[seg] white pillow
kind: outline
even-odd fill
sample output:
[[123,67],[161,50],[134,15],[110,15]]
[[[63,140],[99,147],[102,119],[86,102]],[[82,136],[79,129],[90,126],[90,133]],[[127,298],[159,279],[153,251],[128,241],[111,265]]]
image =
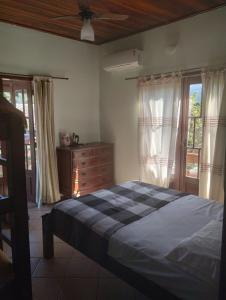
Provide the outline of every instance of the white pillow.
[[222,221],[212,220],[208,224],[188,238],[185,239],[180,242],[177,247],[172,250],[167,256],[166,258],[177,265],[177,267],[204,281],[214,285],[214,286],[218,285],[220,266],[221,241],[222,239]]

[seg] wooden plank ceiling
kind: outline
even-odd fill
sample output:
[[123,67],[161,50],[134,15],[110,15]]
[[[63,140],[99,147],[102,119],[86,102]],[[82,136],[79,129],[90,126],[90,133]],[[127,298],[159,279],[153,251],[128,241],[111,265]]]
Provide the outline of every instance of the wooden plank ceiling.
[[[226,4],[226,0],[118,0],[89,0],[91,10],[96,13],[103,13],[110,12],[130,15],[128,19],[123,21],[99,20],[95,20],[92,22],[95,32],[95,44],[100,44],[139,32],[176,21]],[[80,40],[80,31],[82,23],[81,19],[54,20],[50,18],[63,15],[79,13],[79,8],[76,0],[0,0],[0,21],[11,23],[43,31],[78,40]]]

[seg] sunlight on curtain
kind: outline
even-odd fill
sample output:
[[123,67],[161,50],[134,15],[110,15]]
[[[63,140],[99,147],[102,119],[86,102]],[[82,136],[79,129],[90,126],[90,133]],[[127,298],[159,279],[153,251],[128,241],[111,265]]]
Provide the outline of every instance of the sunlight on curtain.
[[57,168],[57,164],[55,144],[55,128],[54,124],[53,91],[53,83],[51,78],[35,77],[33,82],[34,86],[34,94],[35,112],[36,122],[37,152],[37,190],[36,201],[39,206],[43,203],[53,203],[60,200]]
[[139,144],[140,166],[140,179],[143,181],[165,187],[169,187],[171,177],[174,172],[175,164],[176,142],[178,133],[181,98],[181,74],[174,74],[170,77],[162,77],[159,79],[152,78],[148,80],[139,79]]
[[224,197],[224,163],[225,157],[226,135],[225,131],[226,125],[226,100],[225,77],[224,71],[206,72],[202,74],[203,90],[203,104],[202,108],[203,122],[203,145],[201,153],[200,176],[199,191],[199,195],[203,197],[220,201],[223,201]]

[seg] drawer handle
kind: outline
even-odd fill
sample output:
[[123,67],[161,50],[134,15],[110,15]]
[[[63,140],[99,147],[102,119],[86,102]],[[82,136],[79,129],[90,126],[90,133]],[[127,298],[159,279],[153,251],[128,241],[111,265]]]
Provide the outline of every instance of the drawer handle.
[[85,156],[87,154],[84,152],[82,152],[82,156]]
[[86,163],[87,162],[82,162],[82,165],[85,165]]
[[80,174],[83,176],[85,176],[87,174],[84,172]]
[[86,183],[82,183],[82,186],[86,186]]

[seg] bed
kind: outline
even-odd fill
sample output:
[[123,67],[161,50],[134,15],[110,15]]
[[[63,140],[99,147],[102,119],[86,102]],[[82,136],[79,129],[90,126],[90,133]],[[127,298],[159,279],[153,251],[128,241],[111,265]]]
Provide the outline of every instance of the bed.
[[220,268],[220,256],[223,216],[223,205],[217,202],[169,189],[163,188],[137,181],[132,181],[114,186],[110,189],[104,189],[79,198],[65,200],[56,204],[50,213],[43,216],[43,235],[44,257],[50,258],[54,255],[53,246],[53,235],[55,235],[114,273],[153,299],[212,300],[218,299],[218,292]]

